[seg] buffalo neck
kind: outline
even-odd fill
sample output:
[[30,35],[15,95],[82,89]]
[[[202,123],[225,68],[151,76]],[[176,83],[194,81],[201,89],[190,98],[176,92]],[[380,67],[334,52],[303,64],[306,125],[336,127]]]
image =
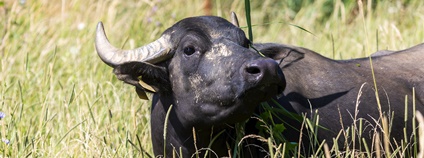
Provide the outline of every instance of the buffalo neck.
[[[195,129],[193,125],[185,124],[180,119],[179,115],[186,113],[179,111],[178,107],[183,105],[175,104],[174,99],[171,95],[163,96],[159,94],[155,94],[153,97],[151,113],[151,132],[154,154],[158,156],[159,155],[167,155],[167,157],[172,157],[172,152],[176,152],[179,155],[181,150],[184,157],[191,157],[196,151],[196,147],[199,151],[199,149],[203,149],[208,148],[210,140],[212,135],[218,133],[223,130],[226,130],[222,127],[213,127],[209,129]],[[217,148],[211,147],[213,151],[219,155],[225,154],[226,150],[220,151],[218,150],[222,149],[226,149],[221,145],[225,145],[225,137],[228,133],[224,133],[223,136],[216,140],[215,140],[214,144],[221,144]],[[164,132],[166,129],[166,141],[164,138]],[[167,120],[166,115],[169,109],[169,115]],[[200,152],[200,155],[206,151],[204,150]],[[196,138],[192,137],[195,132]],[[164,143],[166,144],[165,149],[164,148]],[[165,122],[167,123],[165,128]]]
[[[356,86],[365,82],[366,75],[362,74],[358,74],[358,69],[369,70],[369,61],[365,59],[353,61],[338,61],[327,58],[309,50],[303,50],[304,56],[302,59],[292,63],[289,66],[281,68],[286,78],[287,84],[286,90],[283,92],[293,104],[303,105],[304,109],[296,109],[297,112],[304,112],[311,107],[304,107],[311,104],[314,108],[322,106],[344,95],[350,91]],[[316,100],[315,104],[310,102]],[[300,105],[295,107],[301,107]]]

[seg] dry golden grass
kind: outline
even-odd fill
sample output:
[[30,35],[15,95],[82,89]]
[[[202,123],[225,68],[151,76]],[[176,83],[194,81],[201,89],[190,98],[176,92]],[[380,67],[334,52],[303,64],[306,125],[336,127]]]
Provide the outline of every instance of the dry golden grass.
[[[58,1],[40,0],[36,1],[20,0],[0,0],[0,110],[7,115],[0,121],[0,138],[9,140],[9,144],[0,143],[0,155],[5,157],[142,157],[151,154],[149,104],[138,99],[132,87],[125,85],[114,77],[110,68],[101,62],[94,49],[94,33],[97,22],[103,21],[108,35],[112,43],[123,48],[133,48],[154,40],[167,28],[182,18],[204,14],[202,1],[188,0],[171,1],[157,0],[128,1],[112,0],[105,1],[87,0],[66,0]],[[349,2],[322,0],[301,4],[296,1],[285,2],[272,0],[252,1],[252,19],[255,42],[273,42],[290,44],[309,48],[331,58],[346,59],[365,56],[379,49],[389,49],[396,50],[405,48],[424,42],[424,2],[419,0],[399,1],[379,1],[375,7],[368,3],[364,10],[364,17],[358,14],[358,5]],[[247,26],[244,17],[244,3],[240,0],[231,1],[217,0],[212,2],[212,14],[229,19],[231,10],[238,14],[241,26]],[[301,27],[313,33],[309,33],[295,26]],[[276,148],[281,148],[277,143]]]

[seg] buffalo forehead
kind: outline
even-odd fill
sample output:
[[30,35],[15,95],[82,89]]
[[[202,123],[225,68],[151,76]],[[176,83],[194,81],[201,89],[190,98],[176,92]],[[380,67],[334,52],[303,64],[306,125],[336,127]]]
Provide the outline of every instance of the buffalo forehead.
[[214,60],[218,58],[224,57],[228,57],[232,55],[233,53],[228,47],[228,46],[222,43],[218,43],[213,45],[210,51],[210,53],[207,53],[205,57],[210,60]]
[[209,52],[207,52],[204,56],[208,64],[207,68],[207,71],[203,72],[208,74],[204,74],[212,79],[213,78],[219,80],[220,78],[224,80],[230,80],[235,73],[237,73],[241,66],[245,61],[245,60],[247,60],[242,58],[243,55],[237,54],[242,52],[236,52],[234,51],[238,49],[234,49],[228,48],[232,46],[229,46],[223,43],[218,43],[213,45]]

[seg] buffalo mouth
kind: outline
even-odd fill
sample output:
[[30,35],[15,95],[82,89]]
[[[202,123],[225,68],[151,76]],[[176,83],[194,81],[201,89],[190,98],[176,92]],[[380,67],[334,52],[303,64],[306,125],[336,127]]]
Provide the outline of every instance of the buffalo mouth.
[[[229,96],[234,99],[227,98],[227,99],[220,98],[218,102],[201,103],[198,107],[200,107],[200,111],[202,111],[202,118],[199,118],[204,122],[200,125],[208,125],[215,124],[213,125],[241,122],[249,118],[253,114],[255,110],[260,104],[260,103],[268,100],[276,96],[283,91],[284,86],[276,83],[269,84],[262,84],[248,88],[234,97]],[[213,100],[217,100],[216,98]]]
[[277,95],[282,94],[284,86],[282,86],[278,84],[265,84],[263,85],[257,86],[250,88],[246,90],[240,95],[236,97],[234,102],[233,103],[230,107],[236,108],[232,110],[234,110],[233,116],[232,114],[229,124],[230,123],[234,123],[242,121],[250,117],[253,113],[257,106],[259,106],[261,102],[267,101],[268,100]]
[[252,101],[257,100],[255,101],[261,102],[265,101],[273,97],[273,96],[277,96],[282,94],[284,89],[284,86],[277,84],[265,84],[263,85],[256,86],[248,89],[238,97],[239,99],[243,98],[248,101]]

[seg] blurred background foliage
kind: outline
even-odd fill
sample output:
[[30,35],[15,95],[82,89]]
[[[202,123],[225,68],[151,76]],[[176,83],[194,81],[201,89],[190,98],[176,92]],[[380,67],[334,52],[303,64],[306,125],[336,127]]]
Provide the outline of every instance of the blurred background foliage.
[[[246,32],[246,26],[243,0],[228,1],[224,0],[201,1],[197,0],[175,0],[171,1],[159,0],[62,0],[58,1],[44,0],[31,1],[27,0],[0,0],[0,111],[5,113],[5,117],[0,120],[0,138],[10,140],[8,144],[0,142],[0,155],[7,157],[110,157],[115,156],[120,157],[143,156],[151,151],[148,102],[139,100],[132,87],[124,84],[115,78],[111,68],[101,62],[94,49],[94,36],[96,25],[99,21],[103,21],[107,35],[114,46],[128,49],[137,47],[154,40],[167,28],[183,18],[208,14],[219,16],[229,19],[231,10],[238,14],[241,25]],[[330,58],[339,59],[347,59],[366,56],[378,50],[384,49],[399,50],[419,44],[424,41],[424,0],[367,0],[363,1],[345,0],[251,0],[251,13],[255,42],[274,42],[306,47]],[[362,2],[364,15],[362,16],[358,2]]]

